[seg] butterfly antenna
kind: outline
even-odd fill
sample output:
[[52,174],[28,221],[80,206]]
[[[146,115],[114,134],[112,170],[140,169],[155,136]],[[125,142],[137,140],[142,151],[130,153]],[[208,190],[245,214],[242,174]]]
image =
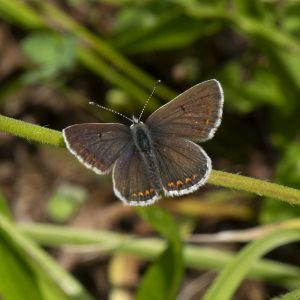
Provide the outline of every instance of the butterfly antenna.
[[155,84],[151,93],[144,105],[142,110],[139,116],[138,120],[139,122],[141,118],[150,99],[151,99],[157,87],[161,82],[161,80],[158,80]]
[[89,102],[89,104],[94,105],[100,108],[110,112],[118,115],[130,121],[131,122],[133,122],[133,120],[119,112],[109,108],[103,106],[94,102]]

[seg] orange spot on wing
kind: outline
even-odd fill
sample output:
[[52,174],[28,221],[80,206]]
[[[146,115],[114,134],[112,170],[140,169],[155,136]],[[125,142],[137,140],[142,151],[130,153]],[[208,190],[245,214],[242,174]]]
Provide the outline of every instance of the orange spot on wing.
[[182,185],[183,185],[183,182],[181,180],[177,180],[176,183],[177,186]]
[[152,188],[151,188],[149,189],[148,189],[143,192],[132,193],[133,198],[134,197],[136,197],[141,196],[139,197],[149,196],[155,192],[156,191]]
[[192,181],[192,179],[188,177],[186,178],[185,179],[185,183],[188,183]]
[[172,182],[168,182],[167,186],[168,184],[168,187],[172,188],[170,187],[174,187],[174,183]]

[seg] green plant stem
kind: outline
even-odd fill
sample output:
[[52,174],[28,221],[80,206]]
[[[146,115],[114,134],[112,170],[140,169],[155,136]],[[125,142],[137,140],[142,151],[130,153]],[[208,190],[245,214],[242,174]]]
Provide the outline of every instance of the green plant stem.
[[27,139],[27,141],[33,141],[44,144],[47,144],[58,147],[64,147],[64,143],[61,132],[30,123],[0,115],[0,131],[2,131],[20,137]]
[[[65,246],[70,251],[92,251],[98,252],[102,250],[108,253],[128,254],[143,259],[154,261],[166,247],[166,241],[156,238],[146,238],[142,239],[132,235],[105,231],[81,229],[45,224],[39,224],[19,223],[19,227],[21,231],[37,242],[45,246]],[[248,274],[251,277],[264,279],[269,282],[273,282],[285,287],[296,287],[299,282],[300,270],[299,268],[285,264],[271,261],[266,259],[263,259],[252,264]],[[221,269],[234,258],[234,254],[223,250],[221,251],[212,248],[186,245],[183,252],[185,266],[196,269],[217,271]]]
[[[210,183],[215,185],[253,193],[260,196],[266,196],[275,198],[293,204],[300,205],[300,190],[298,190],[273,183],[268,182],[261,180],[235,174],[213,170],[208,181]],[[0,131],[3,131],[19,137],[22,137],[28,140],[32,140],[41,143],[59,147],[63,147],[64,143],[61,132],[36,125],[6,117],[0,114]]]
[[300,205],[300,191],[296,189],[273,183],[257,179],[235,174],[219,171],[213,170],[208,182],[212,184],[243,191],[250,192],[256,194],[260,196],[266,196],[271,197],[285,201],[291,204],[295,204]]

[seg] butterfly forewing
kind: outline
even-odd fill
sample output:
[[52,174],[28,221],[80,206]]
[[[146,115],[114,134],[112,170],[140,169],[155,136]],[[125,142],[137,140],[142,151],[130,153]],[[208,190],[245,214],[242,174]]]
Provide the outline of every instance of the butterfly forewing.
[[170,102],[164,105],[157,110],[147,119],[146,124],[148,125],[153,136],[158,136],[181,137],[200,142],[205,141],[212,138],[221,121],[223,102],[223,92],[221,86],[218,81],[213,79],[196,85],[178,96]]
[[181,138],[175,138],[161,137],[158,139],[154,140],[154,144],[162,183],[164,190],[166,196],[177,196],[190,193],[196,190],[206,182],[211,171],[211,160],[200,146],[188,140]]
[[160,198],[160,197],[151,184],[147,170],[144,162],[142,158],[135,145],[132,145],[123,152],[121,156],[117,161],[113,169],[113,180],[114,190],[116,194],[125,204],[134,205],[148,205],[153,203]]
[[123,151],[133,143],[129,127],[122,124],[112,123],[108,124],[94,123],[88,123],[86,124],[80,124],[69,126],[63,130],[63,135],[67,146],[71,153],[72,153],[87,167],[99,174],[103,174],[109,172],[112,166],[119,157]]

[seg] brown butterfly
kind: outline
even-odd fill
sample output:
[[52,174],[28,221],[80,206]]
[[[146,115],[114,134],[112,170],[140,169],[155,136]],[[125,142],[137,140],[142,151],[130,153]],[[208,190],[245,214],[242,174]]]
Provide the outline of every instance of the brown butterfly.
[[144,109],[138,118],[129,119],[132,123],[131,127],[117,123],[91,123],[72,125],[63,130],[64,139],[69,151],[73,154],[87,167],[99,174],[105,174],[112,171],[113,186],[115,194],[126,204],[139,206],[152,204],[162,196],[178,196],[194,192],[207,181],[212,168],[210,159],[204,150],[196,142],[204,142],[212,138],[221,122],[224,98],[222,88],[219,82],[214,79],[203,82],[192,87],[152,113],[144,123],[140,119]]

